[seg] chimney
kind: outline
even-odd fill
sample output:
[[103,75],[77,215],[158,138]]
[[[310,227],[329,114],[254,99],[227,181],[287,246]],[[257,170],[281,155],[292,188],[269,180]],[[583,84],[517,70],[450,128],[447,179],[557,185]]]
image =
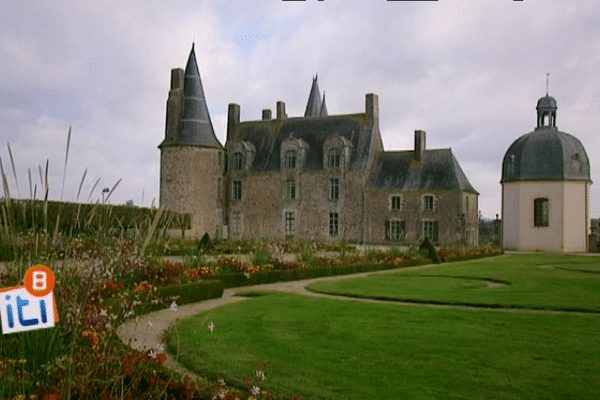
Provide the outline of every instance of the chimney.
[[235,129],[240,122],[240,106],[234,103],[230,103],[228,109],[227,137],[229,139],[234,133]]
[[278,120],[284,119],[288,117],[287,116],[285,112],[285,103],[281,101],[278,101],[276,107],[277,107],[276,112],[276,116]]
[[165,135],[167,141],[176,141],[178,138],[178,134],[179,124],[183,109],[183,105],[184,95],[183,91],[184,79],[184,73],[183,69],[171,69],[171,84],[167,102],[166,129]]
[[425,150],[426,140],[426,132],[421,130],[415,130],[415,138],[414,159],[417,161],[421,161]]
[[271,120],[272,118],[272,111],[269,109],[263,109],[262,112],[262,120]]
[[184,78],[184,73],[183,69],[179,68],[176,68],[171,70],[171,85],[170,90],[178,89],[183,88]]
[[368,124],[378,125],[379,112],[378,103],[378,95],[371,93],[366,95],[366,106],[365,111]]

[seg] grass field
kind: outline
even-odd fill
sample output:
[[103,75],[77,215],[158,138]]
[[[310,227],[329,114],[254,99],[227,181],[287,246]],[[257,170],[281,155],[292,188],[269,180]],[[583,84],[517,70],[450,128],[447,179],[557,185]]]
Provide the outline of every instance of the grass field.
[[308,288],[317,292],[341,294],[360,297],[407,301],[492,306],[507,308],[523,308],[593,312],[600,313],[600,257],[569,255],[547,255],[526,254],[522,255],[508,255],[490,259],[448,264],[420,269],[406,270],[383,275],[373,275],[365,278],[347,279],[338,281],[318,282]]
[[[535,307],[551,309],[575,308],[588,310],[587,314],[564,313],[552,314],[526,311],[444,309],[316,298],[280,293],[264,293],[257,297],[208,312],[179,323],[169,337],[169,348],[187,368],[205,375],[224,378],[229,384],[240,384],[234,377],[254,376],[256,370],[264,371],[267,379],[259,386],[279,394],[296,393],[309,399],[598,399],[600,392],[600,344],[597,339],[600,331],[600,315],[589,311],[600,309],[600,268],[596,257],[528,255],[512,255],[497,258],[327,283],[326,289],[363,296],[429,299],[444,302],[502,304],[514,307]],[[207,327],[209,320],[215,324],[214,334],[209,333]],[[323,291],[323,282],[312,286]],[[497,283],[490,288],[488,281]]]

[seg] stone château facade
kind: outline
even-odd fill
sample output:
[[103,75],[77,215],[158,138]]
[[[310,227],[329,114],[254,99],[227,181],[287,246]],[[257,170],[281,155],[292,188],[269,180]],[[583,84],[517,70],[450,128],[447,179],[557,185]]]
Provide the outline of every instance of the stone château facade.
[[415,149],[405,151],[384,151],[379,128],[378,95],[366,94],[364,113],[329,116],[315,76],[303,117],[287,117],[284,102],[277,102],[275,119],[270,110],[264,110],[260,121],[240,121],[240,105],[229,104],[226,147],[216,139],[207,109],[193,47],[185,70],[172,69],[167,111],[165,140],[161,144],[160,204],[164,207],[194,214],[191,234],[200,236],[207,232],[213,237],[232,238],[282,238],[291,237],[371,243],[417,244],[426,236],[440,244],[478,244],[478,192],[472,187],[450,149],[425,149],[426,135],[424,131],[415,131]]

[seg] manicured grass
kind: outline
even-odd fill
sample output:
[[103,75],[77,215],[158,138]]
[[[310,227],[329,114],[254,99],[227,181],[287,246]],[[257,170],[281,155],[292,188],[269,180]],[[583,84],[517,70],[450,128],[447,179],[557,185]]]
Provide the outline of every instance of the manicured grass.
[[[543,314],[519,311],[444,309],[316,298],[282,293],[268,293],[260,296],[219,308],[179,323],[168,338],[169,349],[174,354],[179,346],[179,360],[189,369],[209,376],[222,377],[231,385],[240,376],[255,377],[255,370],[264,370],[266,378],[259,387],[280,394],[297,393],[308,399],[552,399],[560,398],[597,399],[600,392],[600,345],[597,339],[600,328],[600,319],[597,315]],[[206,327],[210,320],[216,325],[211,335]]]
[[573,310],[589,312],[600,312],[600,257],[571,255],[515,254],[483,259],[474,261],[453,263],[419,269],[405,270],[360,278],[352,278],[335,281],[322,281],[310,285],[309,289],[319,292],[380,299],[453,304],[481,305],[510,308],[525,308],[559,310]]

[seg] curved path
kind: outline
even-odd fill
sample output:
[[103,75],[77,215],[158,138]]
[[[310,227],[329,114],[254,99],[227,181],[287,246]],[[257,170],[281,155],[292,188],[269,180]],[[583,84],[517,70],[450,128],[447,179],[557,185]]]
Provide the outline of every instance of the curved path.
[[[559,311],[476,307],[393,301],[366,299],[317,293],[307,290],[307,286],[316,281],[337,280],[361,277],[376,274],[394,273],[400,270],[411,270],[439,266],[439,264],[429,264],[415,267],[403,267],[395,269],[338,276],[317,278],[304,280],[266,284],[225,289],[222,297],[191,304],[179,306],[176,311],[165,309],[149,313],[123,323],[117,330],[117,334],[122,342],[137,350],[143,351],[157,348],[158,344],[163,344],[166,352],[166,338],[169,328],[179,321],[220,306],[245,300],[250,298],[239,294],[250,291],[280,291],[318,297],[334,298],[349,301],[362,301],[376,303],[391,303],[401,305],[424,306],[428,307],[499,311],[506,312],[563,313],[567,311]],[[170,356],[166,366],[185,375],[197,378],[195,374],[189,371],[175,361],[172,355],[166,353]]]

